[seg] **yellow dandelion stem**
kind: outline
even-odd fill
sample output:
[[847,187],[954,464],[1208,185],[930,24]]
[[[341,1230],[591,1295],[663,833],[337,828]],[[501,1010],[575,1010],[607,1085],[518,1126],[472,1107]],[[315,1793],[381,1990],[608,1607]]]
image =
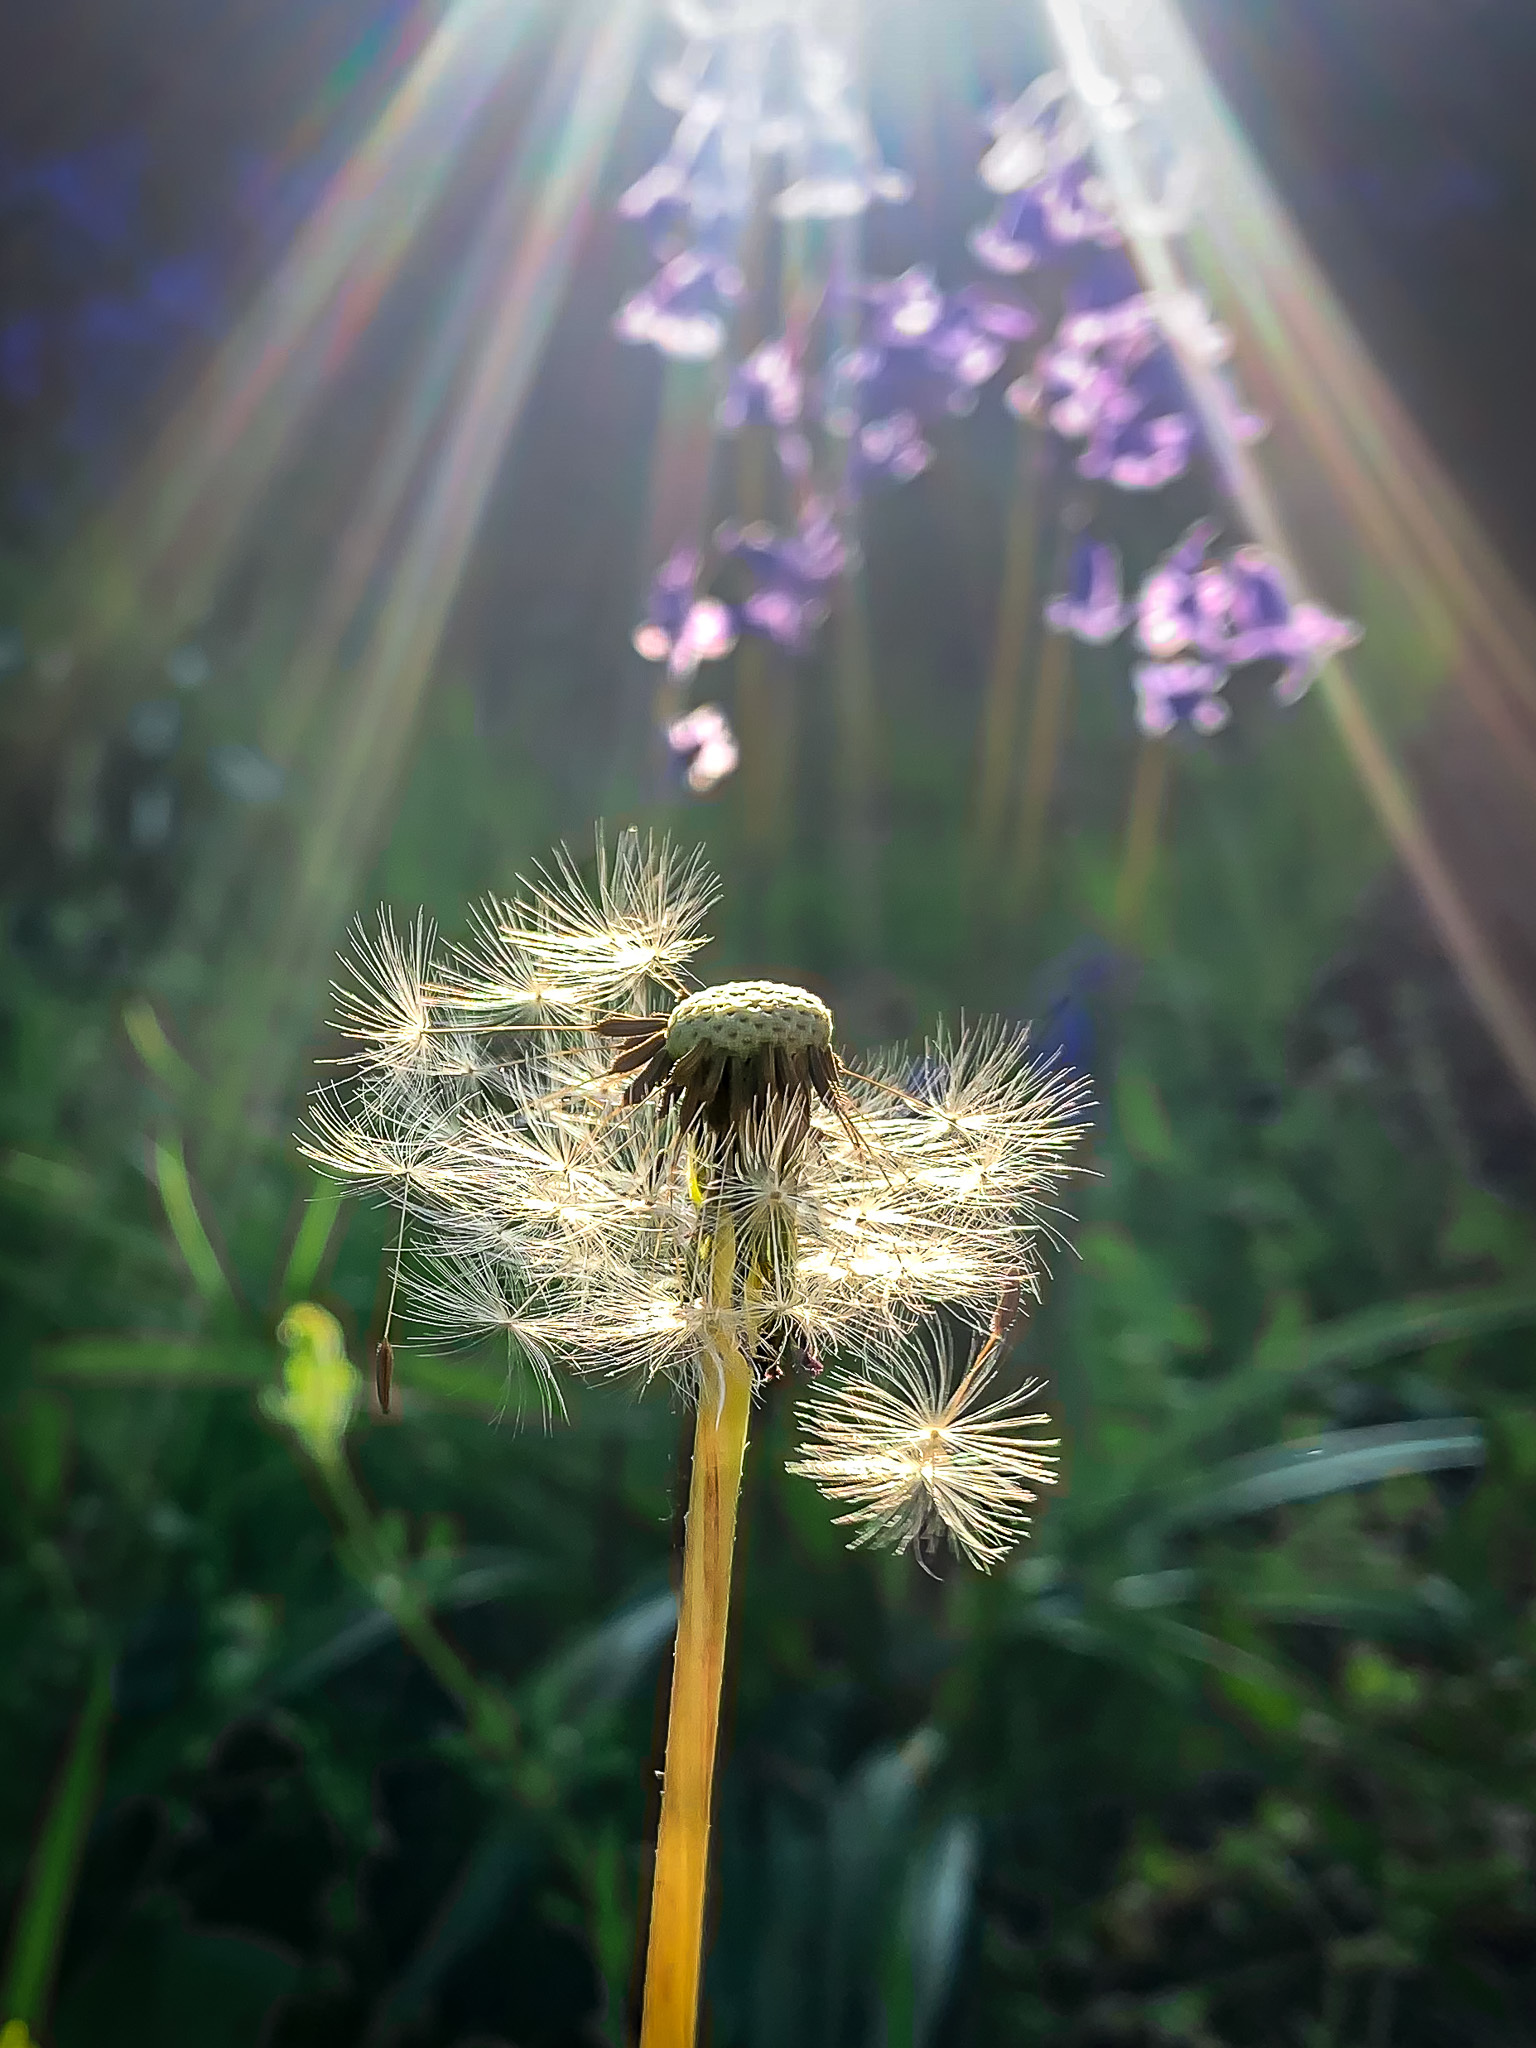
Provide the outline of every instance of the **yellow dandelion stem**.
[[[712,1797],[737,1511],[750,1408],[752,1370],[734,1338],[721,1332],[713,1341],[698,1405],[662,1794],[650,1917],[640,2048],[692,2048],[696,2033]],[[730,1304],[735,1262],[735,1233],[728,1216],[719,1220],[711,1261],[711,1294],[716,1307]]]

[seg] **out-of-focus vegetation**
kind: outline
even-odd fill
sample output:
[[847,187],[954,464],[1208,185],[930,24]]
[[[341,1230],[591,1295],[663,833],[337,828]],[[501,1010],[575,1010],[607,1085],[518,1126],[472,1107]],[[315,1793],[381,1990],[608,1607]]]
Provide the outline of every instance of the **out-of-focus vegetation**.
[[[1110,658],[1080,657],[1045,840],[976,841],[974,749],[1007,505],[997,420],[959,429],[934,478],[873,518],[866,575],[804,669],[761,666],[741,785],[687,809],[652,781],[640,684],[620,653],[631,571],[579,552],[551,579],[536,626],[475,591],[475,631],[445,654],[384,844],[359,847],[349,905],[426,906],[448,926],[565,832],[579,849],[600,810],[703,838],[730,881],[716,965],[813,979],[853,1044],[920,1033],[942,1009],[1033,1017],[1040,1042],[1092,1072],[1100,1106],[1073,1246],[1017,1348],[1016,1370],[1048,1373],[1064,1433],[1065,1479],[1015,1563],[992,1577],[847,1552],[825,1502],[783,1471],[793,1386],[772,1388],[753,1433],[743,1514],[707,1996],[715,2048],[1191,2043],[1193,2048],[1516,2048],[1536,2011],[1536,1832],[1533,1828],[1536,1243],[1524,1126],[1470,1113],[1467,1080],[1489,1057],[1455,1005],[1425,1022],[1372,917],[1385,863],[1320,717],[1240,721],[1241,739],[1178,751],[1142,908],[1126,911],[1124,827],[1138,755]],[[512,1360],[402,1349],[389,1416],[352,1380],[379,1325],[388,1219],[313,1182],[289,1137],[324,1031],[323,959],[285,948],[296,844],[329,795],[322,772],[278,774],[254,742],[295,636],[282,535],[269,571],[191,636],[80,651],[40,550],[17,542],[3,566],[5,922],[0,990],[0,1753],[0,1879],[10,1902],[0,2005],[58,2048],[563,2047],[628,2039],[669,1632],[680,1415],[621,1389],[576,1390],[550,1428]],[[568,500],[508,496],[487,543],[543,561],[607,485],[588,477]],[[558,352],[524,464],[575,432],[584,403]],[[605,517],[639,506],[635,452]],[[1411,649],[1400,651],[1406,707],[1424,712]]]

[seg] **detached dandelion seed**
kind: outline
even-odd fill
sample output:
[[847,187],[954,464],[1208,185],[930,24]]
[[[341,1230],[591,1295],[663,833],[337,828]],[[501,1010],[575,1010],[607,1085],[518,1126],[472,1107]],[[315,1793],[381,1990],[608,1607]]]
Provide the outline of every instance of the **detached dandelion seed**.
[[818,1389],[797,1411],[807,1449],[787,1469],[812,1480],[833,1500],[854,1503],[837,1521],[855,1527],[854,1547],[873,1544],[924,1554],[945,1538],[971,1563],[985,1572],[1003,1560],[1026,1533],[1037,1487],[1056,1483],[1056,1438],[1032,1433],[1051,1424],[1047,1412],[1024,1412],[1043,1384],[1035,1380],[988,1399],[995,1376],[988,1342],[957,1381],[948,1350],[900,1361],[885,1381],[848,1375]]
[[[533,1368],[552,1406],[564,1374],[666,1382],[696,1406],[696,1431],[647,1965],[642,2048],[688,2048],[695,2031],[712,1786],[736,1512],[752,1395],[767,1378],[830,1358],[861,1362],[829,1378],[805,1411],[806,1452],[795,1466],[850,1509],[858,1540],[922,1549],[941,1534],[986,1569],[1024,1533],[1032,1488],[1053,1476],[1042,1416],[1023,1413],[1035,1389],[992,1393],[1001,1338],[1021,1299],[1034,1297],[1086,1097],[1081,1080],[1033,1064],[1025,1033],[995,1023],[936,1038],[917,1063],[893,1054],[858,1072],[837,1053],[832,1012],[811,990],[755,979],[697,988],[690,973],[718,887],[699,858],[626,832],[610,851],[599,836],[593,887],[563,852],[512,901],[483,904],[467,946],[439,951],[424,924],[359,938],[339,1020],[353,1049],[312,1105],[303,1149],[326,1170],[399,1206],[384,1346],[390,1347],[396,1293],[422,1333],[455,1339],[498,1334]],[[960,1380],[931,1335],[941,1309],[985,1338]]]

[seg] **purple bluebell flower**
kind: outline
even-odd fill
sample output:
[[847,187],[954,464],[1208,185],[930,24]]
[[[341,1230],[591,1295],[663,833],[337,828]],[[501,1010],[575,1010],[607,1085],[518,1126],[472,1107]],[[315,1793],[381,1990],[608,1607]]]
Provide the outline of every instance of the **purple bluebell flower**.
[[817,632],[828,616],[828,606],[823,598],[780,586],[766,585],[748,596],[740,608],[741,629],[769,640],[787,652],[801,655],[809,650]]
[[927,265],[915,265],[892,279],[870,280],[858,287],[859,295],[869,309],[861,339],[876,349],[917,346],[928,340],[939,328],[945,316],[945,299],[932,270]]
[[930,467],[935,453],[930,443],[924,438],[917,414],[903,410],[862,424],[852,438],[847,467],[846,486],[856,496],[869,484],[880,482],[900,483],[912,480]]
[[1360,641],[1360,625],[1309,602],[1291,603],[1278,566],[1256,546],[1237,548],[1227,566],[1231,587],[1229,658],[1235,663],[1275,658],[1285,664],[1275,686],[1275,696],[1282,704],[1293,704],[1305,694],[1326,661]]
[[999,194],[1017,192],[1038,183],[1051,169],[1080,157],[1087,145],[1086,130],[1067,79],[1060,72],[1047,72],[1034,79],[1013,103],[994,112],[986,123],[993,142],[981,160],[978,173],[985,188]]
[[1002,368],[1010,345],[1032,333],[1037,323],[1033,309],[973,287],[946,296],[926,266],[915,266],[896,278],[866,282],[857,288],[863,311],[859,343],[839,353],[830,365],[824,398],[824,419],[830,431],[849,436],[857,425],[908,413],[922,420],[970,411],[980,390]]
[[1137,595],[1137,640],[1144,652],[1160,663],[1192,650],[1209,651],[1209,624],[1211,608],[1209,595],[1203,603],[1196,589],[1211,545],[1220,529],[1217,522],[1209,518],[1196,521],[1144,579]]
[[1219,663],[1194,659],[1136,663],[1132,670],[1138,728],[1149,737],[1162,737],[1181,723],[1206,736],[1223,728],[1230,720],[1230,708],[1220,694],[1228,678],[1228,669]]
[[1044,221],[1048,233],[1059,244],[1096,243],[1109,248],[1124,240],[1114,214],[1107,185],[1098,172],[1090,156],[1083,155],[1057,169],[1042,182],[1041,195]]
[[1046,625],[1055,632],[1068,633],[1088,643],[1103,646],[1118,636],[1134,616],[1134,608],[1125,602],[1122,587],[1120,553],[1115,547],[1084,535],[1075,544],[1069,564],[1067,592],[1048,600],[1044,613]]
[[728,521],[716,530],[715,541],[722,555],[739,562],[758,586],[741,607],[741,625],[789,647],[805,644],[827,612],[826,591],[854,565],[857,554],[842,531],[831,503],[814,497],[806,502],[796,532],[787,535],[760,521],[742,527]]
[[1155,414],[1138,414],[1127,420],[1102,420],[1077,464],[1078,472],[1088,478],[1101,478],[1115,488],[1128,491],[1155,491],[1187,472],[1195,438],[1194,422],[1187,414],[1174,412]]
[[665,736],[670,753],[684,769],[687,786],[697,794],[708,793],[735,770],[739,763],[739,747],[728,721],[718,705],[708,703],[697,707],[667,726]]
[[1121,249],[1094,249],[1078,262],[1065,288],[1063,312],[1056,333],[1057,341],[1071,348],[1091,350],[1144,333],[1156,321],[1152,302],[1130,257]]
[[615,330],[625,342],[653,346],[664,355],[681,360],[706,360],[717,354],[726,337],[726,308],[741,294],[744,281],[735,263],[687,249],[665,262],[648,285],[625,301],[615,319]]
[[950,318],[956,321],[964,320],[983,333],[1011,345],[1027,340],[1040,329],[1039,315],[1032,306],[1018,299],[1000,297],[996,291],[980,285],[966,285],[949,296]]
[[857,218],[874,202],[901,203],[911,196],[911,179],[881,163],[866,118],[846,108],[834,120],[825,120],[807,147],[799,175],[779,191],[772,205],[781,220],[829,220]]
[[1303,601],[1294,607],[1290,629],[1291,655],[1274,686],[1274,698],[1283,705],[1292,705],[1305,695],[1328,660],[1358,643],[1364,635],[1359,623],[1330,613],[1315,604]]
[[1046,224],[1042,193],[1030,187],[1008,195],[997,206],[987,220],[971,230],[966,243],[976,261],[997,275],[1014,276],[1036,269],[1054,253],[1057,246]]
[[805,652],[828,614],[828,591],[854,564],[857,555],[839,525],[835,507],[827,500],[813,497],[806,502],[795,533],[786,534],[761,521],[742,526],[728,521],[716,530],[715,541],[721,555],[737,563],[752,579],[754,586],[735,614],[741,630],[767,639],[791,652]]
[[701,562],[697,551],[683,548],[666,559],[657,572],[649,592],[646,614],[631,636],[636,650],[646,661],[666,661],[673,677],[685,677],[694,673],[703,661],[720,659],[736,646],[737,623],[729,607],[714,599],[696,597],[695,590]]
[[781,335],[758,345],[731,371],[726,392],[717,410],[717,423],[724,432],[734,432],[750,422],[764,422],[781,429],[794,426],[801,418],[805,394],[803,373],[789,335]]

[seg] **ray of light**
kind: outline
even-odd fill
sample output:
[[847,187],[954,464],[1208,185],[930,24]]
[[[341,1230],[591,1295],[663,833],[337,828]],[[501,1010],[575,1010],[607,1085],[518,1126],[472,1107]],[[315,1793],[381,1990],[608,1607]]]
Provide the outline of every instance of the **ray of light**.
[[257,1020],[251,1036],[271,1084],[281,1081],[283,1033],[303,1016],[391,805],[437,648],[511,434],[522,412],[591,211],[598,179],[633,79],[647,13],[647,0],[597,0],[570,15],[544,91],[566,107],[552,144],[545,123],[535,117],[508,180],[527,200],[521,240],[505,263],[480,342],[394,569],[387,594],[321,760],[310,770],[311,799],[304,807],[278,953],[267,978],[271,1013]]
[[[306,632],[269,706],[263,737],[265,752],[286,766],[297,752],[344,637],[368,601],[406,502],[457,388],[458,377],[501,286],[507,256],[531,201],[528,178],[507,176],[476,231],[472,248],[448,288],[428,345],[415,365],[337,544]],[[555,128],[563,109],[547,95],[532,118],[534,127]]]
[[141,576],[168,594],[184,618],[197,616],[258,500],[365,328],[461,157],[462,149],[515,54],[544,14],[543,0],[454,0],[361,143],[336,174],[284,260],[167,433],[133,488],[120,520]]
[[[1410,422],[1394,403],[1248,150],[1186,28],[1165,0],[1103,8],[1132,72],[1160,80],[1169,128],[1197,152],[1205,173],[1206,229],[1220,278],[1236,290],[1280,389],[1295,408],[1286,421],[1302,435],[1317,478],[1331,485],[1333,523],[1386,578],[1395,598],[1422,631],[1441,639],[1447,614],[1454,625],[1460,682],[1477,667],[1483,696],[1529,697],[1536,685],[1517,641],[1536,646],[1536,622]],[[1317,684],[1354,771],[1478,1012],[1527,1098],[1536,1107],[1536,1027],[1425,825],[1411,786],[1386,746],[1345,661],[1335,658]],[[1093,120],[1101,164],[1113,187],[1143,276],[1152,290],[1173,295],[1188,288],[1165,236],[1150,230],[1135,158],[1124,131],[1105,118],[1109,98],[1080,0],[1045,0],[1066,69]],[[1182,369],[1234,503],[1256,540],[1286,566],[1298,555],[1263,469],[1229,429],[1230,404],[1211,367],[1176,338]]]

